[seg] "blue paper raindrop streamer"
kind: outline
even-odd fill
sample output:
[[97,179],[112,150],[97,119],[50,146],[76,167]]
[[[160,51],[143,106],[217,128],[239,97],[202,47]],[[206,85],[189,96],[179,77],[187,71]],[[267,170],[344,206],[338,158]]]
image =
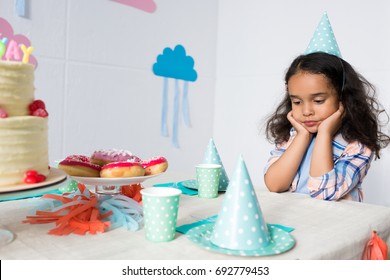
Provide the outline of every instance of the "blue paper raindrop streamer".
[[[189,83],[197,80],[197,73],[194,68],[194,59],[190,56],[187,55],[184,46],[180,45],[176,45],[174,49],[168,47],[164,49],[162,53],[157,56],[156,61],[153,65],[152,69],[154,74],[161,77],[164,77],[163,102],[162,106],[161,131],[161,136],[168,136],[167,118],[168,110],[168,78],[176,79],[175,82],[175,89],[173,119],[172,137],[171,141],[176,148],[179,148],[178,139],[178,134],[179,118],[182,117],[185,127],[191,127],[190,118],[188,93]],[[182,90],[179,86],[179,80],[183,80],[184,84]],[[183,100],[180,100],[180,91],[183,90]]]
[[15,8],[16,14],[20,17],[25,17],[26,15],[26,1],[24,0],[16,0],[15,4]]
[[179,101],[180,103],[179,96],[179,86],[178,81],[179,80],[175,79],[175,87],[174,106],[173,120],[172,139],[172,144],[177,148],[179,147],[178,140],[178,134],[179,114]]
[[182,109],[184,124],[188,127],[190,127],[191,126],[190,121],[189,109],[188,92],[188,81],[184,81],[183,92]]
[[168,78],[164,78],[163,93],[162,109],[161,126],[161,135],[166,137],[168,136],[167,121],[168,102]]

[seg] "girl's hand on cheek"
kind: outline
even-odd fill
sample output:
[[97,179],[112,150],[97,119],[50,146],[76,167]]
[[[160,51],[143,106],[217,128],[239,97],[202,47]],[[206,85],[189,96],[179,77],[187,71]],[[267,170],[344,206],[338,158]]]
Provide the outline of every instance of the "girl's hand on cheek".
[[309,131],[301,124],[297,121],[295,119],[292,114],[292,111],[291,111],[287,114],[287,118],[291,124],[297,132],[297,134],[307,135],[311,135]]
[[341,102],[340,103],[338,110],[326,119],[322,121],[318,128],[318,133],[326,133],[331,136],[334,136],[342,125],[342,121],[344,113],[344,108]]

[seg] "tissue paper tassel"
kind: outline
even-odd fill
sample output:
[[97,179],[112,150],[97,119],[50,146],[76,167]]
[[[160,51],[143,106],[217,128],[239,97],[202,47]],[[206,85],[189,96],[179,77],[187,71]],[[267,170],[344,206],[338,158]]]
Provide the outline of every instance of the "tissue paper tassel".
[[126,185],[122,186],[122,194],[140,203],[142,200],[142,196],[140,192],[142,189],[142,188],[141,184],[133,184],[131,185]]
[[61,196],[50,194],[44,195],[35,215],[27,216],[23,223],[38,224],[56,222],[56,228],[49,231],[49,234],[58,235],[67,235],[72,233],[84,235],[88,232],[92,234],[99,232],[103,232],[121,226],[125,226],[130,230],[137,230],[142,220],[142,211],[137,203],[126,197],[122,196],[117,196],[103,201],[99,201],[97,196],[89,191],[83,184],[78,184],[78,191],[71,194],[66,193]]
[[143,221],[143,215],[142,208],[137,202],[130,198],[126,196],[122,195],[116,195],[109,199],[102,201],[99,206],[100,211],[105,215],[107,213],[111,213],[113,214],[107,217],[110,223],[110,230],[120,227],[124,226],[131,231],[135,231],[139,229]]
[[[96,196],[88,191],[84,185],[78,184],[79,190],[73,194],[68,196],[65,194],[62,196],[50,194],[46,194],[41,198],[52,200],[44,202],[41,206],[46,208],[47,211],[43,210],[37,210],[35,216],[27,216],[23,223],[39,224],[55,222],[57,227],[49,231],[49,234],[56,235],[66,235],[73,233],[83,235],[88,232],[92,234],[99,232],[104,232],[110,225],[109,221],[104,222],[101,220],[112,214],[108,212],[103,216],[101,216],[98,207],[97,209],[98,200]],[[56,207],[59,201],[60,205]]]

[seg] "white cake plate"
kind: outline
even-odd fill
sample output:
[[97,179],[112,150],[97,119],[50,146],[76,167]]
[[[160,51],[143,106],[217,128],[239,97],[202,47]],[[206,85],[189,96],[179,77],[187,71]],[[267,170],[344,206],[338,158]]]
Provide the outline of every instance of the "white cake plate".
[[154,175],[134,177],[116,178],[89,177],[70,176],[71,178],[79,183],[91,186],[95,186],[96,193],[101,194],[113,195],[121,193],[121,186],[128,185],[139,184],[149,179],[159,176],[164,173],[160,173]]
[[61,170],[52,167],[51,166],[49,175],[47,176],[45,181],[39,183],[33,184],[24,184],[26,183],[6,186],[1,186],[0,189],[0,193],[16,192],[46,187],[57,184],[63,181],[67,178],[67,174]]

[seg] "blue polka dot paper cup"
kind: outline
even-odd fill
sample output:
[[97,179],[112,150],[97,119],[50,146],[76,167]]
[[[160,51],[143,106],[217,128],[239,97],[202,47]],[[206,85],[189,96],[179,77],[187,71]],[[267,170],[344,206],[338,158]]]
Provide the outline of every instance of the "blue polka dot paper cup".
[[153,242],[167,242],[173,240],[176,234],[176,227],[178,212],[181,190],[174,188],[165,187],[163,188],[152,187],[150,188],[141,189],[144,218],[144,227],[146,239]]
[[198,197],[203,198],[216,198],[218,195],[219,184],[220,178],[221,165],[217,164],[199,164],[195,166],[196,170],[196,174],[198,186]]

